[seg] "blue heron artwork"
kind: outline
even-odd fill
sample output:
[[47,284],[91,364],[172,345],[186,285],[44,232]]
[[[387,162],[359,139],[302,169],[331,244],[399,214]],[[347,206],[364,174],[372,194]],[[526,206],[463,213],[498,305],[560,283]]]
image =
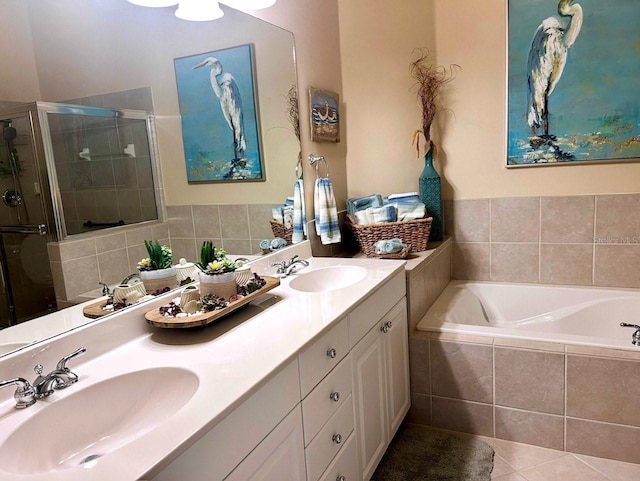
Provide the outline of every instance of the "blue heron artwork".
[[188,182],[210,182],[261,181],[265,179],[261,152],[254,77],[252,44],[235,47],[174,59]]
[[640,71],[640,2],[634,0],[508,0],[508,113],[507,166],[538,165],[616,161],[640,158],[640,96],[636,93]]

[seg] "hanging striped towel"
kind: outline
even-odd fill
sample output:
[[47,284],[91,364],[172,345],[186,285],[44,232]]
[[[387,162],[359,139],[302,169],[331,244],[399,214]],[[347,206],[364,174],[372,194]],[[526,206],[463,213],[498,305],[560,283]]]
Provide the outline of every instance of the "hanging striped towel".
[[299,178],[295,181],[294,188],[293,219],[293,223],[292,244],[296,244],[303,241],[307,233],[306,217],[304,197],[304,192],[303,179]]
[[316,232],[323,244],[331,244],[341,242],[341,236],[338,223],[336,204],[332,184],[329,178],[317,178],[315,183],[314,200],[315,220]]

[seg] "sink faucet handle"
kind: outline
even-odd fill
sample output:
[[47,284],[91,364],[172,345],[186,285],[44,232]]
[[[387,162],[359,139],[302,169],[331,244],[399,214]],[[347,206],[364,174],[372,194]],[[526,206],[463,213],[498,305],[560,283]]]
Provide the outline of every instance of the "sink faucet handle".
[[633,324],[622,322],[620,324],[621,327],[630,327],[635,328],[639,330],[640,330],[640,325]]
[[64,371],[69,371],[69,369],[66,365],[67,362],[71,359],[81,355],[85,353],[87,348],[81,347],[80,348],[73,352],[64,356],[57,364],[57,370]]
[[0,381],[0,388],[15,384],[17,387],[14,396],[16,402],[15,407],[19,409],[28,407],[36,402],[35,391],[29,382],[25,378],[17,377],[9,380]]

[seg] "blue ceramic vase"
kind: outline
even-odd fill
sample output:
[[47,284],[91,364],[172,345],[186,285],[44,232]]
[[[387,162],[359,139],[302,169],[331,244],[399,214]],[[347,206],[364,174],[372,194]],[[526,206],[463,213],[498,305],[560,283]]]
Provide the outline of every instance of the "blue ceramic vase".
[[425,204],[428,216],[433,218],[429,237],[429,241],[441,241],[443,237],[443,220],[442,209],[441,186],[441,179],[438,173],[433,166],[433,146],[431,146],[425,155],[425,167],[419,179],[419,189],[421,201]]

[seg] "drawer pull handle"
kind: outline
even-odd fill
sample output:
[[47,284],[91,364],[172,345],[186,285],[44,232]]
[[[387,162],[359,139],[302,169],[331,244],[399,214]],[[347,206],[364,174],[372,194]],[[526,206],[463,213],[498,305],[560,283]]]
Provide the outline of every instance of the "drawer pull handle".
[[334,359],[337,357],[337,352],[335,348],[331,348],[327,350],[327,353],[326,353],[329,358]]
[[331,400],[335,402],[338,402],[340,398],[340,396],[338,392],[332,392],[329,397],[330,397]]
[[333,442],[338,445],[342,443],[342,436],[339,434],[334,434],[332,438]]
[[381,328],[381,331],[384,333],[388,333],[389,331],[392,327],[392,322],[390,321],[386,321]]
[[346,477],[342,475],[339,475],[336,479],[336,481],[346,481]]

